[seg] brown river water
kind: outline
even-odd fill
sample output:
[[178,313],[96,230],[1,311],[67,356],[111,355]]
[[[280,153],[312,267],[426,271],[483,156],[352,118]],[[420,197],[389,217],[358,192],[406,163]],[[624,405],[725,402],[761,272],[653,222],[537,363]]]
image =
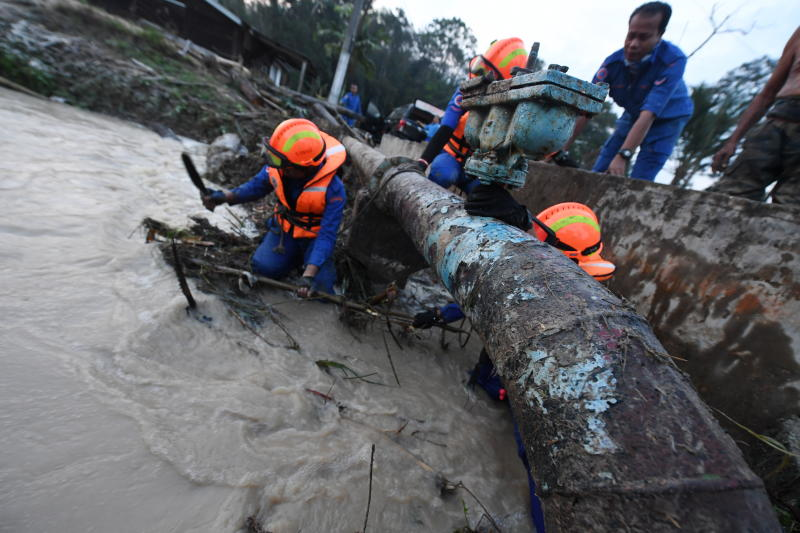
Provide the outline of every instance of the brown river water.
[[[483,391],[464,386],[480,347],[475,339],[462,351],[453,336],[448,351],[439,348],[439,335],[425,331],[399,348],[387,337],[401,387],[396,385],[386,353],[383,329],[377,326],[351,335],[332,305],[294,301],[289,293],[265,290],[264,298],[286,314],[285,325],[301,346],[299,352],[281,347],[284,337],[274,324],[266,324],[261,333],[279,347],[272,347],[244,328],[215,298],[193,290],[206,321],[188,315],[173,272],[137,227],[146,215],[173,225],[187,225],[189,215],[206,214],[180,163],[180,152],[187,147],[135,125],[0,89],[0,356],[0,532],[244,532],[246,517],[254,516],[272,532],[356,532],[363,528],[369,490],[371,446],[376,445],[367,532],[447,532],[481,520],[482,507],[464,490],[442,497],[431,469],[471,489],[504,531],[531,531],[525,472],[517,456],[508,408],[489,400]],[[320,359],[339,361],[387,386],[372,385],[321,371],[314,362]],[[347,407],[342,410],[305,389],[325,392]],[[210,220],[224,226],[227,217],[216,212]]]

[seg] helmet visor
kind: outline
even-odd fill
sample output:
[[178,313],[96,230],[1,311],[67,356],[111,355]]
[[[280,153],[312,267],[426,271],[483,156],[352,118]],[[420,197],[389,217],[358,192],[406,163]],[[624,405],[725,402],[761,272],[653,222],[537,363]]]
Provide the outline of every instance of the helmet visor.
[[261,154],[265,159],[267,166],[278,169],[286,168],[288,166],[295,166],[285,155],[273,148],[270,144],[270,138],[264,136],[261,146]]
[[563,251],[570,252],[576,252],[584,256],[588,256],[597,252],[602,248],[602,240],[582,250],[578,250],[560,240],[552,229],[536,217],[531,216],[531,220],[545,232],[546,236],[544,242]]
[[267,166],[278,169],[284,169],[288,167],[293,167],[303,169],[309,166],[315,166],[323,161],[326,150],[326,144],[323,140],[322,148],[318,154],[313,158],[310,165],[300,165],[289,160],[287,156],[276,149],[272,146],[268,137],[264,137],[261,146],[261,155],[265,158]]
[[490,72],[494,74],[494,80],[502,80],[503,76],[499,69],[488,59],[483,54],[476,56],[470,61],[469,70],[470,75],[474,77],[480,76],[484,76],[490,73]]

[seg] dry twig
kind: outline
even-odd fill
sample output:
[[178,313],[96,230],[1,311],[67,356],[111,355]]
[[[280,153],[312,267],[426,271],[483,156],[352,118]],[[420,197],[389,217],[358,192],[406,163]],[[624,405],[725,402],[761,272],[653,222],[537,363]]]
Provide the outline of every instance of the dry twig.
[[367,524],[368,520],[369,512],[371,501],[372,485],[373,473],[374,457],[375,449],[375,445],[373,442],[371,449],[370,469],[369,476],[369,486],[368,499],[365,518],[364,523],[362,530],[363,533],[366,533]]

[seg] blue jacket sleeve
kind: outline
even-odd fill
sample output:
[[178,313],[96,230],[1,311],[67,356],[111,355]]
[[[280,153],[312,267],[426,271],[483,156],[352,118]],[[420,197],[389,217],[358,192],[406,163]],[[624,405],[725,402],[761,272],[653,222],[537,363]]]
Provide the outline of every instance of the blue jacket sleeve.
[[605,58],[600,67],[592,78],[592,83],[613,83],[613,80],[609,79],[611,74],[612,78],[614,73],[614,64],[623,60],[623,50],[618,50]]
[[673,62],[665,66],[662,72],[654,79],[653,86],[645,99],[641,109],[650,111],[658,117],[663,112],[674,93],[683,83],[683,76],[687,61],[687,57],[679,57]]
[[260,199],[275,190],[269,180],[267,168],[265,165],[262,170],[247,182],[235,188],[231,191],[235,196],[235,200],[232,205],[248,202]]
[[460,89],[457,89],[449,101],[444,114],[441,120],[441,125],[456,129],[461,118],[466,111],[461,107],[462,95]]
[[441,317],[445,323],[449,323],[465,318],[464,314],[457,303],[452,302],[440,308]]
[[343,183],[338,176],[335,176],[328,186],[326,193],[326,206],[322,218],[320,230],[312,245],[313,247],[309,256],[308,264],[319,266],[323,265],[331,255],[334,249],[337,237],[338,229],[342,220],[344,207],[346,200],[346,192]]

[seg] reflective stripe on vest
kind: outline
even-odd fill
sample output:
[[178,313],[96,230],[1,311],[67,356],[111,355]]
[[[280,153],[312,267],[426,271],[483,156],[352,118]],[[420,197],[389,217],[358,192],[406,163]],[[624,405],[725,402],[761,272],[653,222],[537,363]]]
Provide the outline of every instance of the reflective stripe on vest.
[[445,145],[444,150],[455,158],[460,163],[464,163],[471,154],[472,150],[465,140],[464,133],[466,123],[469,113],[467,112],[461,117],[457,126],[450,138]]
[[[269,178],[278,199],[274,212],[274,216],[281,225],[282,230],[286,232],[292,232],[292,236],[296,238],[315,238],[319,232],[322,218],[326,205],[326,197],[327,187],[335,175],[335,170],[325,175],[321,174],[326,170],[323,166],[320,172],[306,183],[297,199],[293,210],[286,199],[282,181],[278,171],[273,168],[269,168]],[[340,147],[332,147],[332,151]]]

